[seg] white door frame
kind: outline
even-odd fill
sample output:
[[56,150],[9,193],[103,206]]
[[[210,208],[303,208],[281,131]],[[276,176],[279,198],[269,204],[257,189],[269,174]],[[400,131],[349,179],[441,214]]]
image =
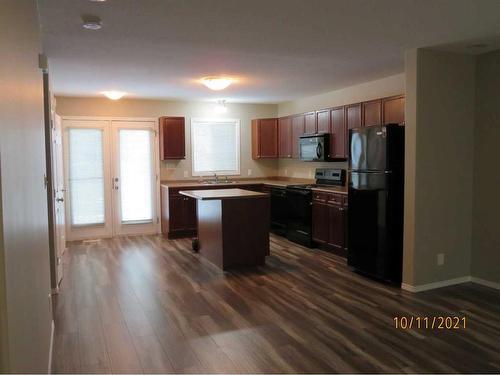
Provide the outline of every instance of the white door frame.
[[70,121],[78,122],[78,127],[92,126],[89,122],[105,122],[103,137],[103,146],[106,150],[103,154],[104,160],[105,200],[110,203],[105,205],[111,209],[106,209],[105,220],[106,225],[88,226],[84,231],[72,230],[71,221],[70,217],[71,213],[70,201],[68,191],[65,198],[66,206],[66,223],[67,241],[90,239],[107,238],[119,235],[115,227],[116,215],[113,211],[115,205],[112,190],[112,173],[113,167],[112,163],[116,165],[113,154],[112,126],[112,122],[152,122],[154,129],[153,167],[155,172],[156,188],[154,220],[155,231],[141,232],[143,228],[131,226],[123,235],[160,233],[160,169],[159,154],[158,129],[158,118],[114,117],[92,116],[61,116],[64,133],[63,141],[64,151],[64,165],[66,188],[69,188],[68,179],[69,175],[68,160],[68,146],[67,129],[71,127]]
[[64,173],[63,140],[62,120],[58,115],[54,113],[52,119],[51,136],[52,134],[51,145],[52,179],[54,203],[54,222],[55,236],[54,243],[56,259],[55,257],[56,290],[62,279],[63,275],[62,258],[66,248],[66,234],[65,223],[66,219],[65,208],[65,195],[66,190]]

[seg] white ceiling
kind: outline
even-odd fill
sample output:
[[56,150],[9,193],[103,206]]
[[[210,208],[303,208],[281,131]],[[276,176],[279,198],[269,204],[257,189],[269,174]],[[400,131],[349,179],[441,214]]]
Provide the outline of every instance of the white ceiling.
[[[500,47],[500,1],[496,0],[108,0],[104,3],[85,0],[39,0],[44,50],[49,59],[54,92],[59,95],[94,96],[105,90],[123,90],[133,97],[202,100],[224,98],[234,102],[275,103],[307,96],[398,73],[404,71],[404,51],[410,48],[452,44],[452,49],[465,50],[464,45],[487,41],[491,43],[488,48],[471,52],[477,53]],[[211,92],[195,80],[204,76],[222,73],[239,77],[241,81],[220,93]],[[98,15],[102,20],[103,28],[97,32],[82,29],[82,14]]]

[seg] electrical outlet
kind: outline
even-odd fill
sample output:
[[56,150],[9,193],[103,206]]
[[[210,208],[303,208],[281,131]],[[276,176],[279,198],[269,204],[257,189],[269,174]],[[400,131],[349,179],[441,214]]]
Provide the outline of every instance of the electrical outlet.
[[441,266],[444,265],[445,261],[445,255],[444,253],[441,253],[437,254],[437,265]]
[[288,171],[285,167],[284,172],[285,176],[289,175],[288,174]]
[[184,170],[184,174],[183,172],[184,177],[188,177],[188,171],[186,170]]
[[248,169],[248,176],[252,175],[252,169]]

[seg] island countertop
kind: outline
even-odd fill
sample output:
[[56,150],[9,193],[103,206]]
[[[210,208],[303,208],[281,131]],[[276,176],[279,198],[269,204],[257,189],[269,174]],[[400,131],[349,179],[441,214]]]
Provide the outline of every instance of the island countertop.
[[179,193],[186,196],[196,199],[201,200],[216,200],[237,199],[256,198],[268,196],[268,194],[247,190],[236,188],[230,189],[224,189],[202,190],[192,190],[180,191]]

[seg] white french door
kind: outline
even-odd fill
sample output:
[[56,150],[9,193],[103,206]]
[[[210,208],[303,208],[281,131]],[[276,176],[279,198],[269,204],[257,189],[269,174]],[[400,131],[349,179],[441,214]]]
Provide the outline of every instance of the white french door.
[[156,232],[158,226],[156,209],[157,175],[155,165],[156,158],[155,147],[155,122],[122,121],[112,121],[113,145],[113,191],[115,224],[114,229],[117,235]]
[[110,237],[117,235],[158,233],[159,229],[158,213],[159,209],[158,155],[156,138],[157,124],[154,120],[89,119],[77,119],[65,118],[63,122],[65,131],[64,145],[65,163],[65,173],[67,181],[67,236],[69,240],[88,239]]

